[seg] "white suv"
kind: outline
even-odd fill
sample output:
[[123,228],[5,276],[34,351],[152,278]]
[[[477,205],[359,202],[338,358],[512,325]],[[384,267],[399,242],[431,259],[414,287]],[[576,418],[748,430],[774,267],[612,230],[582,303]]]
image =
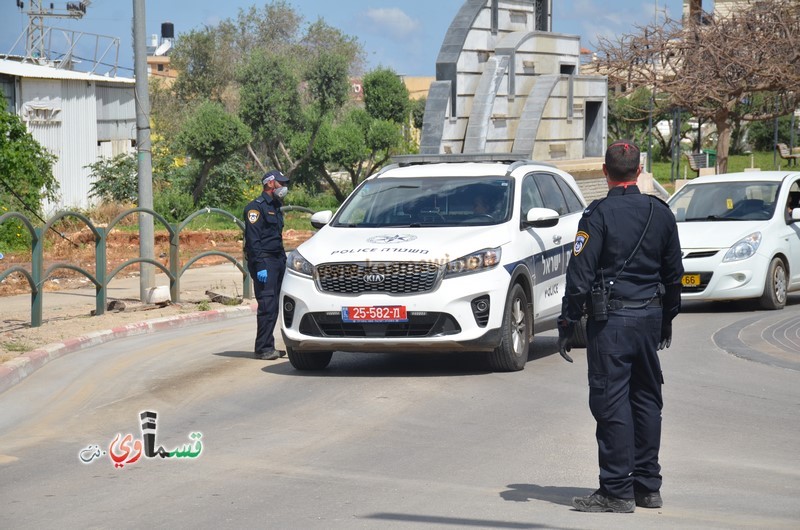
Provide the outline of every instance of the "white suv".
[[500,160],[478,155],[408,156],[361,183],[335,214],[327,210],[312,215],[311,223],[321,230],[289,255],[281,296],[281,330],[291,364],[298,370],[318,370],[327,367],[334,351],[369,352],[486,352],[493,371],[522,370],[527,362],[529,343],[535,332],[555,328],[564,291],[566,267],[585,202],[572,176],[551,166],[527,160]]

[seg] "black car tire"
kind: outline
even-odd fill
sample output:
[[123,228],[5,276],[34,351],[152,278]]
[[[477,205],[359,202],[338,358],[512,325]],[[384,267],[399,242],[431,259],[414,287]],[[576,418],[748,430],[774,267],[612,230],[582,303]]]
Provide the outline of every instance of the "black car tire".
[[781,258],[775,256],[769,265],[765,282],[764,291],[759,301],[762,308],[770,310],[776,310],[784,308],[786,304],[787,294],[787,272],[785,264]]
[[493,371],[501,372],[518,371],[524,369],[528,356],[532,325],[527,296],[522,286],[515,284],[511,289],[506,301],[501,332],[502,339],[500,345],[489,354],[489,364]]

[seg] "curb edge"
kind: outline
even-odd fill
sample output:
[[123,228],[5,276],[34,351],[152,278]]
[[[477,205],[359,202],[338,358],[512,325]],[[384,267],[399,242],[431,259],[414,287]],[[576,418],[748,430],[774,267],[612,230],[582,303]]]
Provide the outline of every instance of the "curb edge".
[[18,356],[0,365],[0,393],[4,392],[18,383],[49,362],[70,353],[118,339],[182,327],[195,324],[248,316],[256,312],[257,304],[251,304],[246,306],[242,306],[158,318],[129,324],[105,330],[95,331],[79,337],[45,345],[37,349]]

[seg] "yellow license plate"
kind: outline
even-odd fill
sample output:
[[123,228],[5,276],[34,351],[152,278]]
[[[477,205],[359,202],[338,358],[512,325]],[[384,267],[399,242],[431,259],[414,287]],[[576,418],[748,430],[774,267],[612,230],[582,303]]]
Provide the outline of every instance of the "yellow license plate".
[[684,274],[681,280],[683,286],[688,287],[699,286],[701,281],[699,274]]

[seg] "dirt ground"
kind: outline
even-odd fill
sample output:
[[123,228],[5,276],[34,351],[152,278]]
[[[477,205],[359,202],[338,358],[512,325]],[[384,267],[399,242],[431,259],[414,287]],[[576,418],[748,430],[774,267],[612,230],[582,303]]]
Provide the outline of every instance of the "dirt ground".
[[[45,345],[85,335],[90,332],[109,329],[146,320],[226,307],[223,303],[212,302],[204,295],[187,300],[182,297],[182,303],[163,306],[146,306],[135,300],[126,300],[123,311],[107,311],[104,315],[92,316],[85,311],[67,307],[44,311],[42,327],[30,328],[30,311],[17,315],[7,316],[0,320],[0,364],[21,354]],[[91,233],[87,230],[66,235],[68,240],[55,241],[45,249],[45,270],[56,263],[68,263],[95,273],[95,247]],[[181,265],[201,252],[212,250],[224,252],[242,259],[241,231],[205,231],[198,232],[182,232],[179,245]],[[139,234],[119,232],[111,234],[107,240],[107,272],[109,273],[122,263],[139,255]],[[43,288],[47,292],[85,287],[92,284],[84,275],[69,269],[60,268],[53,271]],[[0,283],[0,305],[4,296],[30,294],[30,287],[25,277],[18,273],[10,275]],[[6,254],[0,262],[0,273],[18,264],[30,272],[30,252]],[[284,234],[284,245],[287,250],[293,249],[312,235],[314,231],[286,230]],[[156,231],[155,256],[166,266],[168,262],[169,245],[167,233]],[[226,259],[219,256],[208,256],[193,264],[192,268],[225,263]],[[138,264],[133,264],[121,270],[114,279],[139,275]],[[244,304],[253,302],[245,299]]]

